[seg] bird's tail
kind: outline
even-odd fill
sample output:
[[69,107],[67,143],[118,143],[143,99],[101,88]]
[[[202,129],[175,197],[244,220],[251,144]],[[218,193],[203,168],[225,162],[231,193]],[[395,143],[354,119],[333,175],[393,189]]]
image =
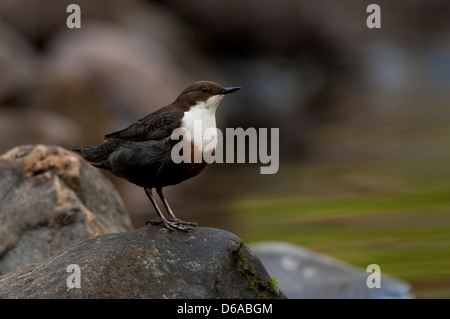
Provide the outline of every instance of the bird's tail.
[[95,162],[98,157],[97,146],[76,146],[72,148],[71,149],[71,150],[78,153],[89,162]]
[[71,148],[71,150],[78,153],[86,160],[96,167],[104,168],[107,161],[108,155],[98,146],[76,146]]

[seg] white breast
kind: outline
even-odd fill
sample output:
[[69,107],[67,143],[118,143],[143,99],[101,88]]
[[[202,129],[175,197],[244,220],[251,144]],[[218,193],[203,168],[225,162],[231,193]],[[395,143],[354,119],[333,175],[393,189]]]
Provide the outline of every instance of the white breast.
[[184,113],[184,117],[182,119],[181,128],[187,129],[190,134],[191,141],[192,139],[195,145],[199,147],[203,150],[205,150],[205,146],[212,147],[216,147],[216,141],[212,143],[210,139],[204,140],[203,137],[205,137],[205,131],[210,130],[216,129],[215,113],[218,106],[224,95],[217,95],[211,97],[207,100],[205,102],[201,102],[195,106],[191,107],[190,110]]

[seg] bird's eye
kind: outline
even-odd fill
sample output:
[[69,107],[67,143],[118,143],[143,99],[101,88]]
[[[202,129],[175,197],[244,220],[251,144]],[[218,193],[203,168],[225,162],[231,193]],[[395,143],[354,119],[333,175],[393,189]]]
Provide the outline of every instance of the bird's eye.
[[201,88],[202,93],[203,92],[207,92],[208,90],[208,88],[204,86],[202,87]]

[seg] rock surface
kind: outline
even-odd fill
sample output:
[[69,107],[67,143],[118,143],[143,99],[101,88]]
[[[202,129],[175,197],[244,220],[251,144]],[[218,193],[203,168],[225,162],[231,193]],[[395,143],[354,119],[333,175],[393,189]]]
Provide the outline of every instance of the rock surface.
[[7,273],[25,265],[45,260],[76,244],[80,241],[93,236],[107,233],[128,231],[132,229],[131,222],[119,195],[110,182],[77,155],[58,146],[25,145],[14,148],[0,157],[0,275]]
[[283,242],[261,242],[250,245],[251,250],[262,262],[271,276],[277,278],[280,287],[288,298],[324,298],[329,299],[333,298],[344,299],[350,298],[371,299],[383,299],[412,298],[411,288],[407,283],[383,274],[381,264],[381,283],[380,288],[367,288],[366,279],[373,273],[368,273],[334,258],[314,252],[299,246]]
[[[197,228],[194,233],[170,232],[161,226],[151,226],[124,233],[105,234],[84,240],[73,247],[38,265],[31,265],[6,275],[0,277],[0,298],[279,298],[285,296],[278,291],[258,258],[252,255],[237,235],[221,230],[212,228]],[[67,267],[73,264],[80,266],[79,277],[81,287],[68,289],[67,279],[74,274],[67,272]]]

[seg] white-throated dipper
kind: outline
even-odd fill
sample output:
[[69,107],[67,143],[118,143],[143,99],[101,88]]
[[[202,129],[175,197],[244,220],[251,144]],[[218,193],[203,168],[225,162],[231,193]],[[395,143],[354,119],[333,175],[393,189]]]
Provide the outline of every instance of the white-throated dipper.
[[[222,98],[227,94],[237,91],[240,87],[225,87],[210,81],[198,81],[187,87],[177,98],[174,102],[148,115],[122,130],[106,135],[103,143],[98,146],[75,147],[71,150],[79,153],[94,166],[111,171],[114,175],[124,178],[133,183],[144,188],[146,194],[160,218],[151,220],[147,224],[162,224],[168,229],[173,231],[177,229],[184,231],[193,230],[192,226],[197,226],[197,223],[182,221],[175,216],[162,192],[163,187],[177,184],[199,174],[207,164],[204,159],[199,163],[190,163],[182,162],[177,164],[172,159],[171,154],[172,148],[178,141],[172,140],[171,136],[173,131],[178,128],[186,128],[192,137],[190,142],[192,149],[202,147],[203,143],[197,140],[194,131],[194,121],[201,121],[203,129],[216,128],[215,113]],[[164,216],[156,203],[152,193],[154,187],[169,215],[168,219]]]

